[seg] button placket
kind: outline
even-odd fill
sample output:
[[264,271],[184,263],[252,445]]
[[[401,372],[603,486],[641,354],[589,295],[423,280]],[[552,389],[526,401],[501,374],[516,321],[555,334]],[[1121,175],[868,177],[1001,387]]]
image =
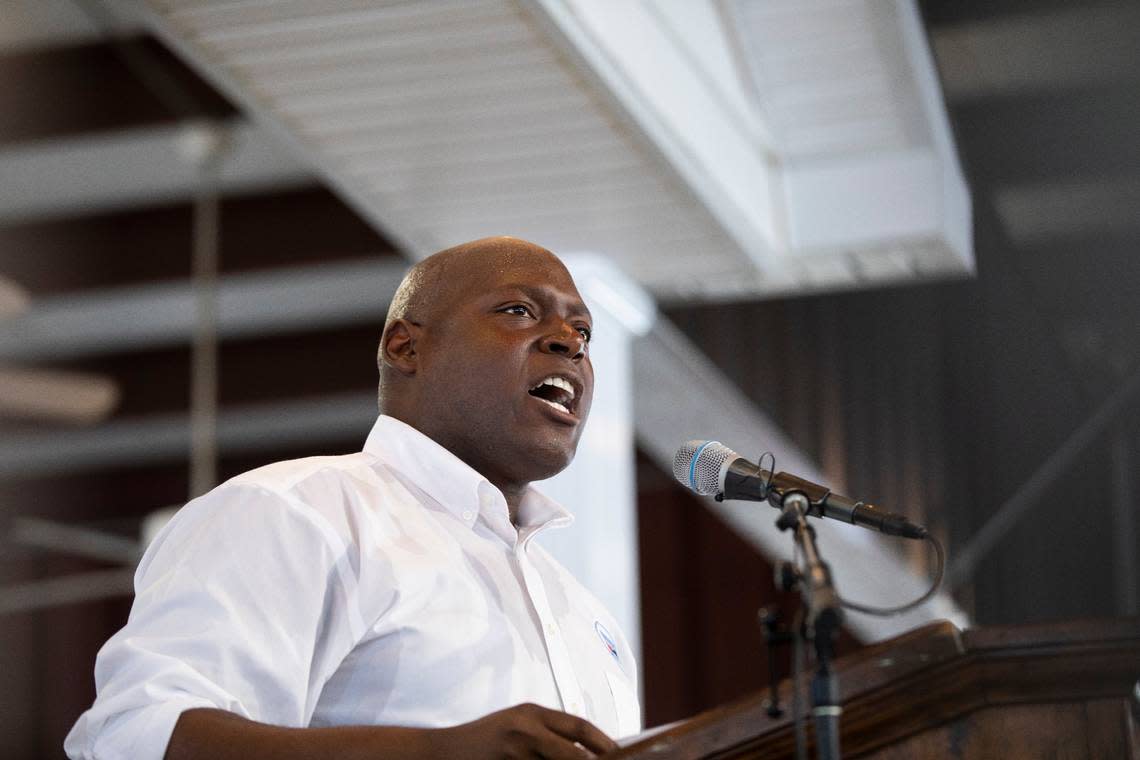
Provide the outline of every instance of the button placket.
[[544,586],[541,578],[525,553],[526,542],[520,542],[515,552],[516,560],[520,566],[530,599],[542,625],[542,630],[554,679],[565,710],[569,712],[581,715],[583,711],[583,704],[581,691],[564,638],[561,634],[549,605]]

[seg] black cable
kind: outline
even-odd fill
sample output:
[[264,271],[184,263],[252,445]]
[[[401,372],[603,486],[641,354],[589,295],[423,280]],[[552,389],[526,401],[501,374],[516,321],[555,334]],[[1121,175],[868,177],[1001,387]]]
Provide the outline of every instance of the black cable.
[[945,570],[945,553],[941,544],[932,534],[927,534],[926,540],[930,542],[935,549],[937,564],[932,585],[922,596],[908,603],[894,607],[876,607],[849,601],[840,597],[840,602],[843,607],[867,614],[885,617],[896,615],[914,608],[925,602],[933,596],[941,586]]

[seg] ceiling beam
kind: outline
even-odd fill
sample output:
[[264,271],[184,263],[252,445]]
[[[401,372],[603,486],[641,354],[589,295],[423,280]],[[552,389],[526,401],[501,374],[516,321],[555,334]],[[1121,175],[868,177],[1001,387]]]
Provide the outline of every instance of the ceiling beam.
[[1140,83],[1140,7],[1133,3],[1093,3],[972,22],[935,27],[931,39],[947,98],[953,103],[977,98],[1099,86],[1108,83]]
[[1065,237],[1080,235],[1090,236],[1099,231],[1118,234],[1140,232],[1140,173],[1130,175],[1059,181],[997,188],[994,192],[994,205],[1008,237],[1016,245],[1026,247]]
[[[23,315],[0,324],[0,361],[52,361],[186,344],[195,325],[195,295],[189,283],[179,282],[112,289],[76,295],[41,299]],[[295,332],[382,319],[388,303],[408,265],[400,260],[380,259],[225,276],[218,289],[218,333],[221,339]]]
[[[188,152],[197,125],[165,126],[127,130],[67,139],[0,145],[0,174],[9,187],[19,187],[21,192],[0,194],[0,225],[96,214],[190,199],[201,185],[197,170]],[[221,167],[219,181],[222,192],[253,192],[312,183],[312,173],[259,128],[239,120],[225,124],[228,145]]]

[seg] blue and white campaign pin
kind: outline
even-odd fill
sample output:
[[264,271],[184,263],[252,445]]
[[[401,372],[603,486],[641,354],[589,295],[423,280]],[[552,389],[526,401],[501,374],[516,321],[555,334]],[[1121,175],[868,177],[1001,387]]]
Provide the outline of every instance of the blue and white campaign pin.
[[619,661],[619,657],[617,651],[615,639],[601,623],[600,621],[595,621],[594,627],[599,637],[615,661]]

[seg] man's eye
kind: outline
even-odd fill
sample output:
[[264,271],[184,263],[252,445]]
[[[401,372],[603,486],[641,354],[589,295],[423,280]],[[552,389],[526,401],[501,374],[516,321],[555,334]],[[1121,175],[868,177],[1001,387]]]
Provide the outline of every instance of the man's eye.
[[500,310],[503,313],[507,313],[520,316],[533,316],[532,311],[527,306],[519,304],[508,306]]
[[587,343],[589,343],[591,339],[592,335],[592,330],[588,327],[582,326],[577,328],[580,333],[584,338]]

